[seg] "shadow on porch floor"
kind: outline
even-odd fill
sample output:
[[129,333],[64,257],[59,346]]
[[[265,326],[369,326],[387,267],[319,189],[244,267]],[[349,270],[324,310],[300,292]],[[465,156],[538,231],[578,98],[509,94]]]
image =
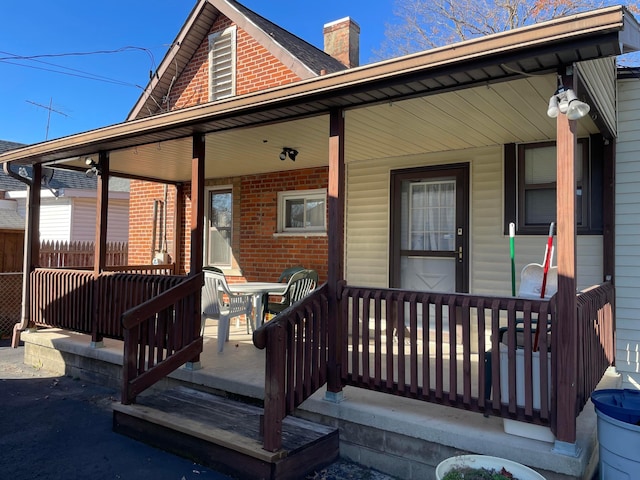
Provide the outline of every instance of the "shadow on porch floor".
[[[504,457],[530,466],[539,471],[549,480],[592,478],[597,465],[596,415],[590,402],[579,417],[577,445],[581,453],[575,458],[553,452],[553,444],[504,433],[502,419],[403,398],[347,387],[344,401],[336,403],[325,400],[324,390],[319,391],[304,403],[297,413],[298,417],[340,428],[340,456],[399,478],[407,479],[432,478],[435,465],[441,460],[453,455],[470,452]],[[161,387],[186,384],[232,395],[262,400],[264,385],[264,351],[256,349],[244,326],[231,326],[231,336],[222,353],[217,352],[217,330],[215,322],[208,322],[205,331],[205,344],[201,359],[202,368],[198,370],[179,369]],[[25,345],[25,364],[41,364],[44,368],[119,388],[122,359],[122,342],[107,339],[103,348],[91,348],[89,336],[54,329],[21,335]],[[601,388],[613,388],[614,375],[607,375]]]

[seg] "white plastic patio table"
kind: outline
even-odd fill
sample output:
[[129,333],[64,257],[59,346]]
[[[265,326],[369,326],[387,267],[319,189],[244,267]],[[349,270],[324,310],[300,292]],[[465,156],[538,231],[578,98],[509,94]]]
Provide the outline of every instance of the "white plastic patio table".
[[254,310],[252,322],[254,329],[261,327],[263,318],[261,314],[262,310],[262,299],[264,294],[277,295],[281,295],[285,292],[287,285],[286,283],[273,282],[247,282],[243,283],[233,283],[228,285],[229,289],[232,293],[251,294],[253,297],[253,304]]

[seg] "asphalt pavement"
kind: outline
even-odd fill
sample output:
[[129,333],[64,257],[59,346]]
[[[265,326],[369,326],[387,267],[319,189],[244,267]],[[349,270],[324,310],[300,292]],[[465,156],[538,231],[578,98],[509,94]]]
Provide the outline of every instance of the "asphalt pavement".
[[[112,403],[118,401],[118,391],[65,376],[56,376],[36,365],[24,365],[24,346],[13,350],[8,339],[0,339],[0,478],[10,480],[32,480],[36,479],[59,480],[89,479],[132,480],[224,480],[232,478],[185,459],[147,445],[112,431]],[[306,477],[311,480],[371,479],[383,480],[392,478],[372,470],[364,469],[350,462],[340,460],[325,469]]]

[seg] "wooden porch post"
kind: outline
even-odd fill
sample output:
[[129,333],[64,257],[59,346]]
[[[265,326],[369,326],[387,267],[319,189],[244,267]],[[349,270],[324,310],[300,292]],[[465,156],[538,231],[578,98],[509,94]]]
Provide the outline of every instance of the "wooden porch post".
[[345,176],[344,153],[344,110],[335,108],[330,114],[328,197],[328,213],[329,217],[328,232],[328,293],[329,297],[328,312],[328,330],[329,334],[328,345],[328,365],[327,398],[334,401],[340,401],[342,397],[342,383],[341,379],[342,371],[343,333],[343,321],[339,304],[339,282],[344,279],[344,240]]
[[184,202],[184,185],[181,183],[175,185],[174,212],[174,238],[172,252],[173,261],[175,266],[175,273],[180,274],[182,267],[182,256],[181,258],[182,248],[183,230],[182,225]]
[[99,172],[97,176],[96,209],[95,243],[94,248],[93,288],[92,303],[92,335],[91,346],[95,348],[103,347],[103,337],[98,326],[101,324],[101,312],[99,306],[100,301],[99,296],[99,278],[106,265],[107,224],[108,210],[109,176],[109,157],[108,152],[100,151],[98,160]]
[[31,304],[30,291],[30,275],[38,264],[40,247],[39,229],[41,200],[42,164],[34,164],[32,167],[32,180],[28,187],[26,211],[27,220],[24,244],[23,275],[21,315],[21,322],[13,326],[12,347],[16,349],[19,345],[20,335],[20,331],[29,328],[31,322],[30,311]]
[[[576,271],[576,182],[575,161],[577,141],[577,121],[568,119],[564,113],[557,116],[557,239],[558,279],[556,321],[554,328],[554,346],[553,350],[555,370],[556,400],[556,440],[554,450],[570,455],[577,455],[576,438],[577,336]],[[572,77],[563,79],[569,88],[575,88]]]
[[98,165],[99,163],[100,173],[97,177],[97,197],[96,210],[97,214],[96,219],[94,269],[94,276],[96,279],[106,266],[107,223],[108,207],[109,166],[109,156],[107,152],[101,151],[99,155]]
[[[193,276],[201,273],[203,264],[203,240],[204,218],[204,186],[205,164],[205,138],[203,134],[194,134],[193,139],[192,171],[191,180],[191,194],[190,243],[191,247],[190,252],[190,270],[189,275]],[[201,314],[201,294],[196,296],[196,300],[193,315],[194,336],[197,337],[201,334],[200,312]],[[196,369],[200,368],[200,355],[198,355],[187,363],[186,368],[191,369]]]

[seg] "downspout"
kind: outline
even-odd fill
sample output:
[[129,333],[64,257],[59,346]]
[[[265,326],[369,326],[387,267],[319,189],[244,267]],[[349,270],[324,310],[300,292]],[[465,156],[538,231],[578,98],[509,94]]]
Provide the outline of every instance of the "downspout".
[[[32,210],[31,200],[32,198],[31,191],[35,182],[18,174],[11,170],[11,161],[3,164],[4,173],[27,185],[27,194],[25,228],[25,233],[23,263],[22,301],[21,308],[21,322],[14,324],[11,348],[17,348],[19,344],[20,333],[29,327],[30,319],[30,313],[29,309],[30,301],[29,277],[32,270],[32,248],[33,233],[29,227]],[[34,178],[36,173],[34,168]]]

